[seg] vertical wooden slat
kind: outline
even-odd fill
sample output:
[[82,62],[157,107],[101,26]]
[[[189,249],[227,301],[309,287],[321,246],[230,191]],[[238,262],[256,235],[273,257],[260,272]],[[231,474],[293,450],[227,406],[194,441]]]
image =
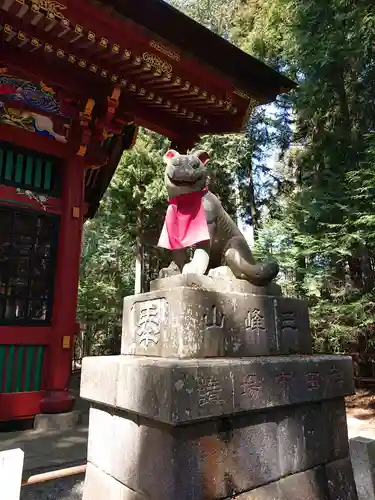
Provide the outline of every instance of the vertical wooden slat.
[[39,391],[41,387],[42,372],[43,360],[43,356],[44,350],[43,346],[39,346],[37,349],[36,358],[35,372],[34,385],[34,391]]
[[14,163],[14,156],[13,151],[9,150],[6,153],[6,157],[5,174],[4,176],[6,180],[12,180],[13,167]]
[[52,171],[52,164],[50,161],[46,161],[45,166],[44,186],[44,189],[49,190],[51,189]]
[[24,356],[24,346],[20,346],[17,350],[17,358],[16,375],[15,392],[21,392],[23,388],[22,385],[23,380]]
[[26,163],[25,182],[25,184],[30,186],[32,185],[33,165],[33,157],[29,156],[27,156]]
[[17,154],[16,158],[15,171],[15,182],[20,184],[22,183],[23,171],[23,162],[24,158],[22,154]]
[[13,374],[15,355],[15,346],[11,345],[9,348],[7,361],[6,370],[6,375],[4,391],[5,393],[9,393],[12,392],[13,380]]
[[26,392],[30,391],[32,387],[31,383],[32,383],[33,368],[34,362],[34,354],[35,350],[34,346],[29,346],[26,351],[26,367],[25,374],[24,391]]
[[36,161],[35,172],[34,187],[39,188],[41,188],[42,184],[43,166],[43,164],[42,159],[38,158]]
[[6,347],[5,345],[1,345],[0,348],[0,392],[2,392],[4,385],[5,364],[6,360]]

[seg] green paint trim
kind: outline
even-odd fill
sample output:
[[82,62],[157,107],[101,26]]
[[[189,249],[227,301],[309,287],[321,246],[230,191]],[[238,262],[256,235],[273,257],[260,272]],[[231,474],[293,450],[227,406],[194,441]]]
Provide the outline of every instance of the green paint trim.
[[0,198],[0,202],[3,202],[11,204],[23,206],[28,207],[35,208],[35,205],[34,205],[30,203],[18,202],[13,200],[9,200]]
[[3,378],[5,364],[6,354],[6,347],[7,346],[3,345],[1,346],[0,347],[0,392],[2,392],[4,384],[4,376]]
[[31,156],[27,156],[26,163],[25,183],[27,185],[32,186],[33,164],[33,159]]
[[6,375],[4,392],[6,393],[10,393],[12,392],[13,372],[15,356],[15,346],[13,345],[9,347],[7,360],[6,367]]
[[38,158],[36,161],[35,174],[34,187],[39,188],[41,188],[42,184],[43,164],[42,159]]
[[45,170],[44,185],[44,189],[49,191],[51,190],[52,172],[52,163],[49,161],[47,161],[45,165]]
[[14,155],[13,151],[9,150],[7,150],[6,153],[5,177],[5,179],[10,180],[12,180],[13,167],[14,161]]
[[29,346],[26,351],[26,362],[25,377],[24,390],[25,392],[29,392],[31,391],[32,373],[34,358],[34,353],[35,349],[34,346]]
[[36,366],[34,384],[34,391],[40,391],[41,386],[42,374],[43,363],[44,347],[40,345],[37,349],[36,360]]
[[2,176],[3,167],[4,159],[4,150],[2,149],[0,149],[0,179]]
[[22,184],[23,170],[23,165],[24,159],[23,155],[19,154],[18,154],[16,158],[16,163],[15,182],[18,184]]
[[16,373],[15,392],[22,392],[23,371],[24,365],[23,361],[24,359],[24,355],[25,347],[23,346],[19,346],[17,352],[17,360]]

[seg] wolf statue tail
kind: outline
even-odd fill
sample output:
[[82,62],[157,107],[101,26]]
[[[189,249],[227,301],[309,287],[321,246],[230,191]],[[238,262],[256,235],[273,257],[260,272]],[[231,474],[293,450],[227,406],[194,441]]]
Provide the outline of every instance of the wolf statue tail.
[[263,262],[256,262],[246,242],[241,238],[233,238],[228,246],[228,248],[225,253],[225,259],[227,264],[238,279],[243,279],[257,286],[265,286],[271,283],[277,276],[279,272],[279,266],[276,260],[270,260]]

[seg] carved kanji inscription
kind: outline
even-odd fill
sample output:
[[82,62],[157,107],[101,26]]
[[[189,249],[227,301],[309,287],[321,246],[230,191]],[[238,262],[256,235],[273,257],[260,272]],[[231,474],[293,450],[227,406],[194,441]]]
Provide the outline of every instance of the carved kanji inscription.
[[249,311],[245,321],[245,325],[246,333],[250,333],[258,335],[265,332],[266,330],[265,324],[265,320],[264,316],[258,308],[254,308],[253,310]]
[[204,319],[207,329],[216,328],[223,328],[225,323],[225,318],[224,314],[219,311],[216,305],[214,305],[208,313],[204,315]]
[[142,302],[137,304],[139,313],[138,314],[138,319],[136,325],[136,335],[138,336],[140,344],[147,348],[151,345],[157,345],[160,339],[161,327],[162,321],[164,321],[166,313],[166,299],[158,299]]
[[215,404],[221,405],[226,402],[221,398],[223,390],[217,378],[213,376],[208,376],[206,377],[199,377],[198,382],[198,403],[201,408],[208,405]]
[[306,381],[308,390],[311,391],[318,390],[320,387],[320,377],[319,373],[315,372],[311,372],[306,374]]
[[285,392],[289,389],[290,383],[291,380],[293,375],[290,373],[285,372],[281,372],[280,374],[276,376],[276,380],[277,384],[283,388],[284,392]]
[[298,330],[296,318],[296,313],[292,311],[288,312],[282,312],[280,315],[280,321],[281,331],[283,332],[290,331],[294,333],[298,333]]
[[262,382],[255,373],[252,373],[245,375],[241,385],[241,396],[246,396],[252,399],[258,399],[260,391],[262,386]]

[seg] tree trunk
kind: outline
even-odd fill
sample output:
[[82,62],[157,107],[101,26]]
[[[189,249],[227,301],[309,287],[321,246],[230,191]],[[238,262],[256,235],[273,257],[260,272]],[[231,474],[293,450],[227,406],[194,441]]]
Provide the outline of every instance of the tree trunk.
[[298,296],[302,297],[306,295],[306,291],[304,282],[306,273],[306,258],[303,256],[298,256],[296,262],[297,266],[296,273],[296,291],[298,295]]
[[135,286],[134,293],[137,294],[143,293],[144,288],[143,284],[144,264],[144,248],[142,242],[143,220],[143,211],[141,205],[138,210],[137,219],[136,231],[137,233],[136,237],[135,260]]

